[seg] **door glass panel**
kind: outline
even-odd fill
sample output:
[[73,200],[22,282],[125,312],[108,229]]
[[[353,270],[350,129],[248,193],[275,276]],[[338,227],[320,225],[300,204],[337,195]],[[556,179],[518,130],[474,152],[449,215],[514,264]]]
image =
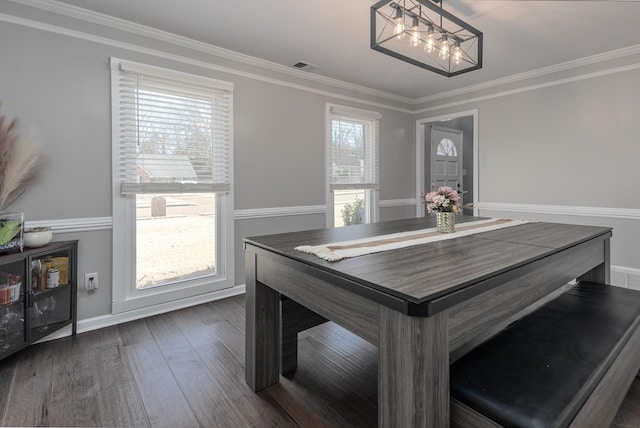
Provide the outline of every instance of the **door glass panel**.
[[444,138],[439,142],[437,149],[437,155],[442,156],[446,156],[457,157],[457,151],[454,142],[448,138]]
[[25,326],[24,307],[25,292],[24,281],[25,277],[24,270],[24,263],[21,261],[0,266],[0,355],[8,352],[22,345],[25,341]]
[[33,306],[30,312],[30,319],[31,339],[36,340],[47,335],[72,319],[71,291],[70,278],[73,274],[70,263],[71,259],[70,249],[61,251],[42,257],[36,257],[31,260],[32,277],[31,288],[34,294],[33,299]]

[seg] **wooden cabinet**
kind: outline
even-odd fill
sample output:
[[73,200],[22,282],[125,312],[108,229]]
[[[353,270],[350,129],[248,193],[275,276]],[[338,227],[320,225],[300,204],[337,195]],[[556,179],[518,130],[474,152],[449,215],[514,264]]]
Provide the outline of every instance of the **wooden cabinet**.
[[77,241],[64,241],[51,243],[38,249],[29,249],[24,252],[0,256],[0,359],[10,355],[15,352],[70,324],[72,325],[72,334],[76,335],[77,307]]

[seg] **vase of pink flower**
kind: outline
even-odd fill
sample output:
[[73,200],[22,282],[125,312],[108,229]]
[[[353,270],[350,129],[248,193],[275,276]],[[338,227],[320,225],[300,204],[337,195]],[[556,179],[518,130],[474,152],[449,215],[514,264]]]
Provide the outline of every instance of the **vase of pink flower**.
[[455,214],[462,212],[460,205],[460,193],[448,186],[438,187],[434,186],[434,191],[424,195],[424,200],[429,214],[435,213],[437,221],[437,231],[443,233],[451,233],[455,232]]

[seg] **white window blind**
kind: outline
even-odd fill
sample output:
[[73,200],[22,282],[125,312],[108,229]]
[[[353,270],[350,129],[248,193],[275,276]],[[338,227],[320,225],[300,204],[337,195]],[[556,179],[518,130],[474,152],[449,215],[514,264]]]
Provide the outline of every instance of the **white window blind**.
[[380,113],[333,105],[328,105],[328,136],[329,186],[330,190],[349,189],[375,189],[379,188],[378,159],[379,121],[381,117]]
[[122,196],[144,193],[225,192],[231,191],[232,157],[232,84],[211,79],[120,60],[112,59],[112,80],[115,86],[113,94],[114,119],[118,122],[114,128],[117,134],[120,189]]

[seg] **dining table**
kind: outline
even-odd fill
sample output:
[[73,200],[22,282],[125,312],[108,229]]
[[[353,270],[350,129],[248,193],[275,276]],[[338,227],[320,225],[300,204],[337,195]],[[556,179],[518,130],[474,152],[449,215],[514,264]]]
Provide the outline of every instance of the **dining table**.
[[[513,226],[446,239],[331,261],[295,249],[303,245],[319,245],[435,228],[436,224],[433,216],[360,225],[292,232],[244,238],[246,293],[246,382],[255,392],[279,382],[283,353],[283,331],[296,331],[295,319],[283,313],[283,299],[292,301],[324,320],[335,322],[376,346],[378,351],[378,427],[448,427],[450,422],[449,366],[452,359],[556,294],[574,279],[608,283],[610,278],[610,248],[611,228],[594,226],[531,221]],[[484,219],[470,216],[456,216],[456,227]]]

